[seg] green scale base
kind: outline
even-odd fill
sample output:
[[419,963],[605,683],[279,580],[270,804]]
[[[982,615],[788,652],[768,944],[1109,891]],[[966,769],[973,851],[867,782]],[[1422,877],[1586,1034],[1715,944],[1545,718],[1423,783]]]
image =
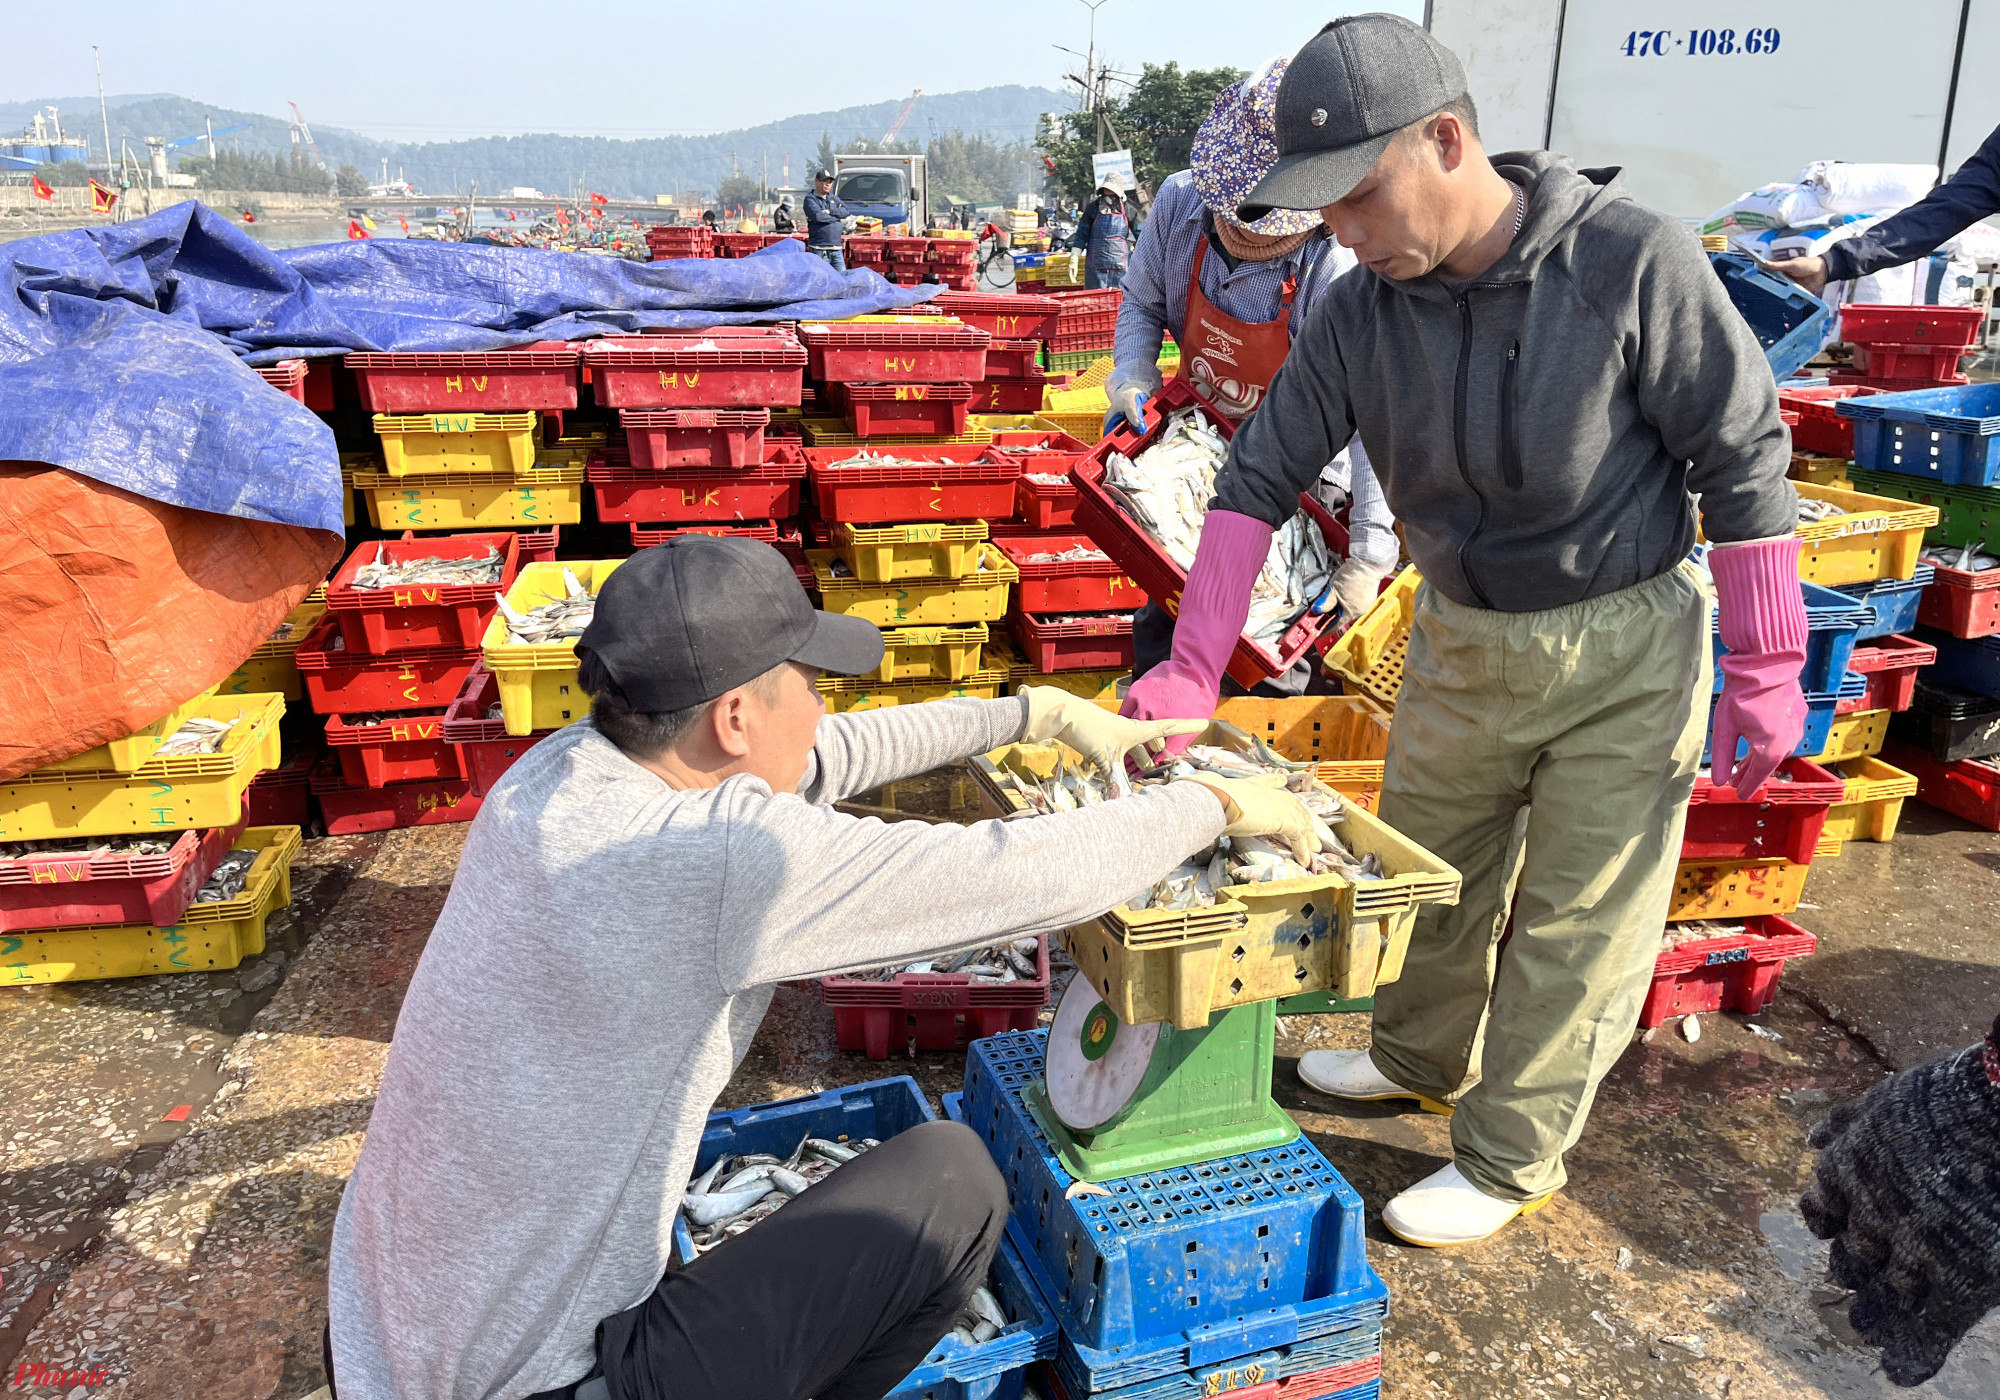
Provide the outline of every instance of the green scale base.
[[[1142,1082],[1124,1111],[1105,1126],[1085,1133],[1073,1130],[1056,1118],[1040,1080],[1024,1089],[1024,1101],[1070,1175],[1082,1181],[1099,1182],[1280,1146],[1297,1138],[1300,1129],[1270,1097],[1277,1003],[1266,1002],[1216,1013],[1206,1028],[1190,1031],[1164,1026]],[[1092,1015],[1110,1017],[1109,1030],[1115,1035],[1118,1024],[1107,1007]]]
[[1342,999],[1329,992],[1322,991],[1281,998],[1275,1003],[1280,1016],[1322,1014],[1372,1013],[1374,1005],[1372,997]]

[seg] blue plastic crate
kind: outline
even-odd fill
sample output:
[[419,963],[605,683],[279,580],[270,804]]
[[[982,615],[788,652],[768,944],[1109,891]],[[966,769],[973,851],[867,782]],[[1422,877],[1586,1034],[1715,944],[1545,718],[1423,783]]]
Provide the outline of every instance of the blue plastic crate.
[[1936,628],[1921,627],[1915,630],[1919,640],[1935,645],[1937,649],[1937,661],[1922,673],[1923,679],[1991,698],[2000,698],[2000,634],[1970,640],[1962,639]]
[[[1178,1400],[1182,1397],[1241,1395],[1274,1396],[1274,1400],[1377,1400],[1380,1394],[1380,1354],[1359,1363],[1335,1364],[1302,1372],[1267,1373],[1253,1357],[1200,1373],[1200,1389],[1192,1391],[1179,1388],[1188,1382],[1180,1377],[1107,1391],[1090,1392],[1073,1389],[1072,1378],[1063,1373],[1060,1360],[1035,1369],[1038,1381],[1049,1400]],[[1347,1379],[1358,1374],[1366,1379]]]
[[885,1400],[1020,1400],[1028,1365],[1056,1355],[1059,1324],[1027,1270],[1015,1244],[1004,1236],[993,1266],[993,1283],[1009,1316],[1017,1319],[986,1343],[971,1346],[949,1335],[893,1390]]
[[1836,412],[1854,421],[1854,463],[1862,468],[1924,478],[1940,484],[1965,487],[1985,487],[2000,482],[2000,383],[1978,384],[1866,396],[1840,401]]
[[1935,568],[1928,564],[1919,564],[1911,580],[1886,580],[1843,585],[1834,590],[1872,609],[1876,620],[1863,624],[1856,638],[1862,641],[1907,633],[1915,626],[1923,590],[1934,582]]
[[1387,1288],[1366,1262],[1361,1199],[1309,1141],[1101,1183],[1111,1194],[1065,1199],[1071,1182],[1021,1098],[1021,1088],[1040,1077],[1045,1031],[988,1037],[968,1047],[966,1086],[957,1111],[986,1140],[1008,1183],[1012,1205],[1008,1230],[1059,1320],[1090,1390],[1105,1390],[1380,1322],[1387,1305]]
[[[1866,696],[1867,677],[1849,671],[1843,677],[1840,688],[1832,693],[1806,693],[1807,719],[1802,739],[1792,752],[1793,757],[1809,757],[1822,751],[1828,741],[1838,702]],[[1710,765],[1716,700],[1712,698],[1701,763],[1705,766]]]
[[1350,1381],[1337,1378],[1309,1390],[1287,1389],[1287,1393],[1306,1397],[1344,1395],[1379,1382],[1382,1325],[1378,1322],[1255,1353],[1215,1362],[1107,1390],[1088,1391],[1089,1372],[1078,1349],[1065,1338],[1052,1366],[1065,1395],[1089,1395],[1094,1400],[1198,1400],[1275,1381],[1286,1381],[1334,1369],[1361,1373]]
[[[1847,672],[1847,665],[1862,629],[1875,620],[1868,606],[1834,589],[1801,582],[1808,622],[1806,659],[1800,674],[1800,685],[1809,695],[1833,692]],[[1718,662],[1727,650],[1721,639],[1717,614],[1710,612],[1713,657]],[[1724,676],[1718,666],[1713,673],[1713,692],[1720,695]]]
[[1710,253],[1710,262],[1728,291],[1731,300],[1754,333],[1777,380],[1786,380],[1818,353],[1833,316],[1832,309],[1788,279],[1762,271],[1751,258],[1735,253]]

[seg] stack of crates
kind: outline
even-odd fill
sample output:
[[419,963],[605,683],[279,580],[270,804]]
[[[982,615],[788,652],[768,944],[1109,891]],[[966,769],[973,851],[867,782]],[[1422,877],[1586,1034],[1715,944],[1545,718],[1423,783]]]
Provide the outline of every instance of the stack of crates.
[[[231,968],[263,950],[267,919],[290,902],[290,864],[302,841],[299,825],[250,825],[246,793],[257,774],[277,767],[285,702],[279,694],[205,692],[132,734],[0,784],[0,979],[12,983],[44,983]],[[210,886],[224,861],[240,876],[240,887]],[[212,752],[190,740],[222,730]]]
[[481,667],[467,684],[468,693],[477,682],[478,694],[462,694],[455,714],[446,717],[458,726],[479,725],[480,729],[455,728],[465,762],[495,777],[539,739],[588,715],[590,701],[578,683],[579,666],[574,635],[538,642],[515,641],[507,619],[586,594],[594,598],[622,560],[529,563],[512,576],[504,592],[508,615],[492,615],[483,628],[478,652]]
[[1050,254],[1041,251],[1029,252],[1016,251],[1012,253],[1015,286],[1017,293],[1033,294],[1041,291],[1046,285],[1046,265]]
[[1041,363],[1044,341],[1053,333],[1062,309],[1054,298],[1023,294],[989,294],[952,290],[925,304],[926,308],[990,334],[982,380],[975,385],[969,411],[976,414],[1035,414],[1042,408],[1048,377]]
[[952,318],[920,315],[861,316],[844,322],[805,323],[800,330],[820,402],[846,418],[846,433],[863,440],[889,437],[954,438],[965,434],[975,386],[986,379],[986,354],[993,338],[988,332]]
[[1900,392],[1967,384],[1968,378],[1959,368],[1959,359],[1973,347],[1984,313],[1981,308],[1920,305],[1851,304],[1841,307],[1840,336],[1853,348],[1852,368],[1833,370],[1828,377],[1834,385],[1864,386],[1882,392]]
[[1096,359],[1109,353],[1113,348],[1122,292],[1115,288],[1096,290],[1051,290],[1046,294],[1059,300],[1061,308],[1056,327],[1047,339],[1048,365],[1053,372],[1071,372],[1086,368]]
[[[1133,616],[1147,599],[1130,577],[1087,534],[1072,525],[1071,529],[1006,536],[995,543],[1019,573],[1015,604],[1007,620],[1018,655],[1030,670],[1015,677],[1015,684],[1054,684],[1092,698],[1115,696],[1116,681],[1131,672],[1134,658]],[[1036,454],[1023,461],[1024,476],[1043,467],[1049,454]]]
[[691,225],[656,225],[646,231],[645,238],[653,261],[689,258],[711,258],[715,256],[714,232],[705,224],[698,223]]
[[929,271],[931,240],[921,235],[900,234],[888,236],[884,239],[885,251],[885,264],[881,273],[895,285],[918,285],[926,280]]
[[934,230],[928,230],[929,242],[926,257],[926,268],[944,287],[961,292],[973,292],[977,286],[977,233],[970,230]]
[[889,274],[888,238],[880,233],[855,233],[845,237],[843,241],[845,263],[849,270],[864,269],[871,270],[886,278]]
[[1050,252],[1046,257],[1043,267],[1046,288],[1080,288],[1085,280],[1085,267],[1086,253],[1083,249],[1060,252]]

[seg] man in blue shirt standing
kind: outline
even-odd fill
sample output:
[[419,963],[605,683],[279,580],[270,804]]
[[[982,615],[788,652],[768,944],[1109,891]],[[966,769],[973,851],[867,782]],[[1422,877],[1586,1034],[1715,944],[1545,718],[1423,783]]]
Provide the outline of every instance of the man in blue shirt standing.
[[804,197],[803,210],[807,226],[807,247],[810,252],[824,259],[838,271],[845,271],[842,236],[850,219],[845,204],[833,195],[834,177],[830,171],[821,168],[815,175],[813,192]]

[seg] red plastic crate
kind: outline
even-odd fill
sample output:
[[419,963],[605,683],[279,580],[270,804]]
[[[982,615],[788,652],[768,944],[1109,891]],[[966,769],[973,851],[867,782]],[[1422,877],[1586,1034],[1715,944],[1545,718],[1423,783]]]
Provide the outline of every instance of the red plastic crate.
[[892,263],[877,269],[894,285],[907,286],[921,285],[925,279],[925,270],[921,264],[899,263]]
[[988,346],[983,380],[1035,379],[1039,382],[1046,377],[1039,362],[1040,344],[1038,340],[994,340]]
[[[195,895],[249,823],[247,817],[232,826],[175,833],[169,851],[159,855],[78,857],[50,853],[0,860],[0,933],[100,924],[173,925],[181,919]],[[90,845],[90,838],[78,838],[77,845]]]
[[1015,485],[1021,470],[1018,462],[997,456],[981,445],[897,445],[879,450],[909,464],[897,466],[840,466],[862,454],[855,448],[806,448],[803,455],[812,468],[815,497],[822,520],[863,524],[940,520],[1002,519],[1012,514]]
[[772,232],[763,234],[763,246],[768,247],[786,241],[795,241],[803,245],[805,238],[804,233],[780,233]]
[[[1067,480],[1067,470],[1052,464],[1045,465],[1036,455],[1021,459],[1023,474],[1016,485],[1016,513],[1028,528],[1039,531],[1060,530],[1073,524],[1077,497],[1076,487]],[[1053,474],[1060,472],[1065,479],[1055,483],[1036,482],[1028,480],[1028,473]]]
[[279,768],[260,772],[245,791],[244,808],[247,826],[293,825],[305,827],[310,820],[309,778],[312,769],[324,753],[323,746],[316,740],[309,750],[291,755]]
[[289,359],[272,366],[256,367],[255,372],[269,384],[302,404],[306,402],[305,383],[307,375],[306,362],[302,359]]
[[714,256],[714,231],[704,224],[682,226],[656,226],[647,231],[646,240],[655,260],[696,257],[705,258]]
[[329,716],[325,738],[340,762],[344,781],[351,786],[381,787],[394,783],[434,780],[456,780],[464,777],[456,748],[443,737],[444,708],[413,713],[388,715],[375,725],[356,726],[340,715]]
[[1843,384],[1792,389],[1780,388],[1779,395],[1781,412],[1792,429],[1794,451],[1847,459],[1853,456],[1853,420],[1838,415],[1835,405],[1845,398],[1871,395],[1880,392],[1867,386]]
[[772,521],[760,521],[735,524],[629,525],[630,537],[635,550],[665,543],[678,536],[692,534],[754,539],[771,544],[790,558],[803,559],[804,540],[799,527]]
[[968,404],[968,412],[976,414],[1032,414],[1041,409],[1046,380],[1038,371],[1036,377],[990,380],[972,386],[973,395]]
[[307,359],[303,401],[308,408],[320,412],[332,412],[343,406],[357,406],[354,375],[341,364],[339,356],[335,355]]
[[314,770],[310,785],[329,835],[349,834],[428,825],[471,821],[477,814],[482,799],[471,793],[467,780],[402,782],[376,788],[347,785],[342,779],[341,763],[330,755]]
[[[477,649],[487,623],[498,610],[497,597],[513,582],[519,563],[520,537],[509,532],[417,537],[407,530],[401,540],[362,543],[347,559],[326,586],[328,613],[337,621],[347,652],[384,655],[402,651],[440,648]],[[426,585],[360,590],[351,587],[356,572],[382,551],[387,559],[480,557],[490,548],[500,549],[503,561],[501,579],[495,584]]]
[[1881,343],[1897,346],[1931,346],[1969,350],[1976,339],[1983,311],[1977,307],[1950,307],[1926,305],[1849,304],[1840,309],[1840,338],[1852,344]]
[[1959,380],[1959,360],[1966,351],[1963,347],[1943,347],[1900,344],[1858,343],[1853,346],[1852,373],[1875,379],[1892,380],[1921,380],[1941,383]]
[[1918,623],[1950,632],[1954,636],[1970,640],[2000,632],[2000,569],[1973,571],[1960,570],[1937,565],[1933,583],[1925,588],[1919,602]]
[[700,467],[643,472],[616,458],[594,459],[586,473],[594,491],[599,520],[610,523],[655,522],[678,523],[704,521],[730,522],[795,516],[800,508],[807,465],[798,447],[766,445],[763,464],[738,471]]
[[383,655],[351,652],[340,645],[344,639],[333,616],[323,616],[296,649],[295,656],[310,708],[318,714],[333,715],[414,709],[450,704],[481,653],[475,648],[410,649]]
[[559,542],[560,527],[552,525],[543,531],[516,530],[519,541],[519,560],[522,565],[538,562],[554,562]]
[[1765,915],[1739,920],[1752,933],[1697,941],[1661,953],[1656,960],[1653,979],[1637,1023],[1648,1030],[1676,1017],[1727,1009],[1755,1015],[1772,1002],[1787,959],[1810,955],[1817,947],[1817,937],[1781,915]]
[[846,236],[843,242],[845,258],[850,264],[857,261],[881,263],[887,260],[887,236],[854,234]]
[[1990,759],[1963,759],[1949,764],[1937,762],[1928,752],[1893,739],[1884,744],[1882,759],[1918,779],[1917,799],[1927,805],[1943,810],[1985,829],[2000,832],[2000,766]]
[[962,1010],[907,1010],[874,1006],[837,1006],[833,1008],[837,1046],[843,1050],[861,1050],[872,1060],[885,1060],[893,1047],[900,1050],[912,1045],[916,1050],[963,1051],[969,1042],[1014,1030],[1033,1030],[1039,1023],[1040,1003],[1034,1006],[1006,1007],[968,1007]]
[[928,384],[908,383],[886,384],[839,384],[833,385],[838,400],[857,436],[933,435],[952,436],[964,434],[974,388],[969,384]]
[[568,342],[543,341],[515,350],[479,352],[434,352],[354,353],[344,356],[344,365],[354,373],[361,408],[374,413],[417,414],[448,411],[487,412],[572,409],[578,405],[578,346]]
[[1021,571],[1016,591],[1016,606],[1023,613],[1045,613],[1136,610],[1146,599],[1120,566],[1108,557],[1100,561],[1027,562],[1028,556],[1048,552],[1062,552],[1076,547],[1097,548],[1087,535],[1073,534],[1037,535],[1005,539],[997,546]]
[[457,749],[462,770],[474,796],[482,798],[519,757],[555,731],[546,729],[523,736],[507,736],[503,720],[485,718],[490,710],[499,704],[498,682],[481,664],[470,675],[444,715],[443,737]]
[[970,292],[977,289],[978,279],[976,270],[969,267],[962,271],[954,271],[948,268],[934,272],[935,279],[940,285],[953,290]]
[[770,420],[770,409],[739,409],[619,410],[620,422],[626,434],[632,468],[637,470],[656,471],[692,467],[740,469],[762,462],[764,455],[764,431]]
[[1919,391],[1932,388],[1964,386],[1969,383],[1969,377],[1963,373],[1937,378],[1892,378],[1875,376],[1860,371],[1834,369],[1827,375],[1832,384],[1840,386],[1869,387],[1880,393],[1898,393]]
[[1064,315],[1055,333],[1047,338],[1048,347],[1053,354],[1087,349],[1108,348],[1114,344],[1118,314],[1115,310],[1074,316]]
[[925,304],[926,308],[987,331],[999,341],[1041,341],[1054,332],[1062,310],[1061,302],[1053,296],[1018,294],[1001,294],[953,291],[942,294]]
[[926,386],[979,381],[987,377],[986,362],[991,336],[976,327],[940,325],[918,318],[898,323],[817,324],[802,327],[799,335],[809,357],[809,370],[814,378],[831,384],[908,385]]
[[1681,853],[1682,860],[1743,860],[1781,857],[1797,863],[1809,863],[1831,807],[1843,799],[1846,784],[1840,776],[1808,760],[1793,757],[1780,764],[1780,771],[1791,778],[1790,783],[1772,778],[1747,801],[1738,800],[1732,788],[1714,786],[1706,776],[1698,776],[1689,803]]
[[1134,661],[1133,619],[1129,613],[1105,613],[1083,620],[1058,623],[1045,620],[1041,615],[1018,610],[1009,615],[1011,627],[1022,653],[1041,673],[1130,667]]
[[1051,289],[1042,295],[1057,303],[1063,317],[1072,317],[1105,311],[1116,312],[1122,304],[1122,290],[1114,288],[1102,289]]
[[888,258],[893,261],[922,261],[926,257],[931,240],[918,236],[902,236],[885,238],[885,248]]
[[821,1000],[835,1010],[837,1039],[841,1049],[864,1050],[870,1059],[885,1059],[893,1046],[901,1049],[914,1039],[918,1050],[962,1050],[967,1042],[1013,1029],[1033,1029],[1051,984],[1047,937],[1037,937],[1037,978],[1004,984],[977,983],[964,974],[898,974],[891,982],[872,982],[837,976],[820,979]]
[[620,408],[705,408],[794,407],[802,404],[806,351],[789,332],[767,327],[730,327],[694,332],[609,339],[591,343],[582,354],[598,405]]
[[[1071,478],[1078,490],[1075,525],[1121,564],[1146,596],[1176,613],[1187,576],[1114,500],[1103,484],[1104,460],[1114,450],[1133,457],[1157,440],[1171,411],[1202,402],[1184,380],[1168,382],[1146,405],[1147,432],[1139,436],[1122,421],[1074,467]],[[1306,613],[1271,647],[1240,635],[1226,673],[1246,688],[1285,672],[1314,645],[1322,631],[1333,622],[1332,616]],[[1344,553],[1344,532],[1318,503],[1302,495],[1301,504],[1326,538]],[[1203,407],[1204,419],[1225,441],[1233,436],[1234,425]]]
[[1847,670],[1866,676],[1867,689],[1863,696],[1837,701],[1835,714],[1844,714],[1867,710],[1905,711],[1913,702],[1916,677],[1920,668],[1933,664],[1936,659],[1936,647],[1907,636],[1893,635],[1856,646],[1847,664]]
[[760,250],[764,244],[764,235],[760,232],[731,232],[717,231],[714,235],[715,256],[726,258],[742,258]]

